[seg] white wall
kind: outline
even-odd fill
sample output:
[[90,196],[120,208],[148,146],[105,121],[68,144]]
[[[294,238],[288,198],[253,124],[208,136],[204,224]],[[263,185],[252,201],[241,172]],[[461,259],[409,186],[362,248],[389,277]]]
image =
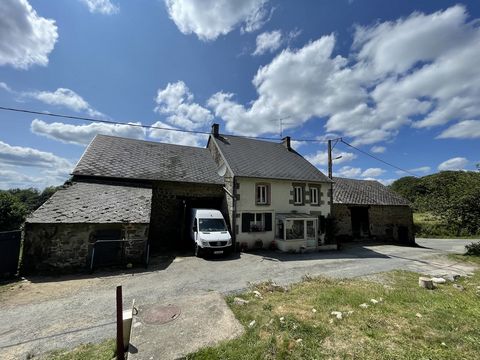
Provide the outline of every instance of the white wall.
[[[317,206],[313,206],[309,204],[299,205],[289,204],[293,198],[290,193],[293,191],[293,183],[306,183],[305,193],[308,193],[308,186],[309,182],[299,181],[243,178],[237,178],[237,182],[239,186],[236,193],[240,196],[237,202],[237,215],[238,213],[237,223],[239,231],[236,238],[239,243],[244,242],[248,243],[249,247],[253,246],[257,240],[262,240],[264,245],[267,246],[274,240],[276,223],[275,218],[275,214],[280,213],[289,213],[293,212],[310,214],[311,212],[320,213],[326,217],[330,212],[329,198],[327,196],[330,185],[329,183],[316,183],[310,182],[320,189],[322,196],[319,195],[319,199],[324,204]],[[241,212],[272,212],[272,231],[266,232],[242,233]],[[270,192],[271,196],[269,205],[257,205],[255,200],[257,183],[266,183],[270,184]],[[309,200],[307,194],[304,199]]]

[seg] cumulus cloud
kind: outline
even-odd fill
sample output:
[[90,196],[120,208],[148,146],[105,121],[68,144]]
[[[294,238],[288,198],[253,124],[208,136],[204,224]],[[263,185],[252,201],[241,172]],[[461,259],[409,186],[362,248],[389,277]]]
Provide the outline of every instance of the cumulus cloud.
[[32,167],[37,167],[53,169],[66,169],[71,170],[72,164],[67,160],[51,153],[27,147],[13,146],[4,142],[0,141],[0,163],[6,165],[10,165]]
[[[30,128],[33,133],[66,143],[81,145],[87,145],[98,134],[125,137],[139,139],[144,139],[146,134],[145,129],[140,127],[116,124],[96,123],[91,123],[87,125],[75,125],[58,122],[50,123],[38,119],[34,119],[31,124]],[[140,125],[141,123],[137,122],[132,124]]]
[[451,126],[442,132],[437,138],[480,138],[480,120],[465,120]]
[[[193,146],[199,147],[200,146],[205,146],[208,135],[204,134],[187,133],[179,131],[164,130],[158,129],[150,129],[149,132],[149,137],[160,141],[160,142],[180,145]],[[160,121],[158,121],[151,125],[153,126],[162,128],[179,130],[179,128]]]
[[215,40],[218,36],[227,34],[237,27],[242,26],[242,31],[251,32],[259,29],[267,20],[269,12],[266,6],[267,0],[244,0],[240,1],[220,0],[206,0],[202,1],[190,0],[164,0],[170,17],[174,22],[180,31],[185,34],[196,34],[199,39],[206,41],[211,40]]
[[79,95],[72,90],[65,88],[59,88],[53,92],[47,91],[43,91],[29,92],[21,93],[25,96],[31,97],[36,99],[47,104],[57,106],[62,106],[77,112],[86,112],[89,116],[100,117],[105,116],[100,112],[96,110],[86,101]]
[[480,114],[480,74],[477,63],[480,56],[480,30],[477,19],[470,21],[464,6],[458,5],[430,14],[416,12],[407,17],[395,21],[379,22],[370,26],[357,26],[349,58],[334,54],[336,39],[334,35],[324,36],[296,50],[286,49],[279,54],[268,64],[259,68],[252,82],[258,96],[246,104],[239,103],[232,92],[224,91],[213,94],[208,103],[216,115],[224,120],[228,131],[249,135],[277,132],[277,123],[270,120],[289,116],[289,128],[300,127],[308,121],[320,121],[324,123],[325,131],[351,138],[354,145],[369,145],[394,138],[403,127],[426,128],[461,121],[443,132],[439,137],[458,137],[465,133],[465,129],[473,129],[468,136],[476,138],[478,124],[476,119]]
[[10,65],[19,69],[27,69],[33,65],[47,66],[48,62],[48,57],[54,47],[58,37],[57,27],[54,20],[41,17],[37,13],[32,7],[27,0],[1,0],[0,5],[0,65]]
[[380,168],[369,168],[365,170],[364,170],[361,175],[362,177],[371,178],[375,178],[381,175],[386,172],[386,171]]
[[119,7],[113,3],[112,2],[111,0],[79,0],[86,5],[91,13],[97,13],[106,15],[110,15],[115,14],[119,12]]
[[361,168],[354,167],[348,166],[343,166],[343,167],[338,170],[339,171],[334,172],[334,176],[352,178],[360,176],[362,172]]
[[386,151],[386,147],[382,146],[373,146],[370,150],[371,152],[376,153],[384,153]]
[[167,120],[170,124],[190,130],[197,129],[209,124],[213,120],[213,116],[209,110],[192,101],[194,97],[183,81],[179,81],[175,83],[170,83],[163,89],[159,89],[155,100],[156,104],[155,111],[160,114],[164,114],[168,115]]
[[[327,151],[318,151],[314,154],[306,155],[305,158],[311,163],[316,166],[328,166],[328,155]],[[339,164],[351,161],[356,158],[358,158],[356,154],[348,152],[340,152],[332,151],[332,157],[335,164]]]
[[447,160],[443,162],[438,166],[438,170],[442,171],[449,170],[464,170],[469,163],[469,162],[466,158],[462,157],[456,157]]
[[282,42],[282,34],[280,30],[274,30],[276,31],[266,32],[258,35],[256,39],[256,50],[251,54],[255,56],[257,55],[261,55],[267,52],[273,52],[281,46]]

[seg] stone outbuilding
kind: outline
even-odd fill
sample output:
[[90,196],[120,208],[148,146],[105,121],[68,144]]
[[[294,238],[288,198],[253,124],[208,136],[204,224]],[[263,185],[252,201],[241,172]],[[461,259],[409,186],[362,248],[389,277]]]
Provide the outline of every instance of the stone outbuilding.
[[152,192],[152,188],[137,185],[74,182],[65,185],[26,220],[24,231],[23,267],[25,271],[71,268],[85,268],[122,262],[145,262],[147,253]]
[[332,215],[334,219],[336,234],[342,241],[368,239],[389,242],[395,242],[412,245],[414,241],[413,213],[409,202],[377,181],[371,180],[359,180],[334,177]]

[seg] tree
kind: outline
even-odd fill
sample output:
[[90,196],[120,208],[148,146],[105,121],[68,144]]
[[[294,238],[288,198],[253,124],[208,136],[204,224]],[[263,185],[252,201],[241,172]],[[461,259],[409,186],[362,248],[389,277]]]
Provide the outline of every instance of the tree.
[[19,229],[25,218],[28,212],[26,206],[19,201],[16,197],[11,194],[7,192],[0,192],[0,231],[4,231],[15,230]]

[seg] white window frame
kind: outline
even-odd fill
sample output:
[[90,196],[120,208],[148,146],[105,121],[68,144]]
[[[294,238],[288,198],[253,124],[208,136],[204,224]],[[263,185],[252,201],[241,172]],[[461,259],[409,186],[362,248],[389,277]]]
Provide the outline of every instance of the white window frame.
[[[316,187],[311,187],[310,190],[310,203],[313,205],[318,205],[319,203],[319,189]],[[315,193],[315,197],[314,195]]]
[[[256,203],[259,205],[264,205],[268,204],[268,185],[264,184],[260,184],[256,186]],[[263,193],[262,195],[262,191],[263,189]],[[263,199],[262,197],[263,194]]]
[[[256,226],[260,229],[259,232],[264,232],[265,230],[265,213],[261,212],[255,212],[254,220],[250,222],[250,232],[254,232],[256,231],[252,231],[252,227]],[[259,218],[261,219],[257,220],[257,216],[261,217]]]
[[303,187],[299,186],[295,186],[294,189],[294,204],[299,205],[303,204]]

